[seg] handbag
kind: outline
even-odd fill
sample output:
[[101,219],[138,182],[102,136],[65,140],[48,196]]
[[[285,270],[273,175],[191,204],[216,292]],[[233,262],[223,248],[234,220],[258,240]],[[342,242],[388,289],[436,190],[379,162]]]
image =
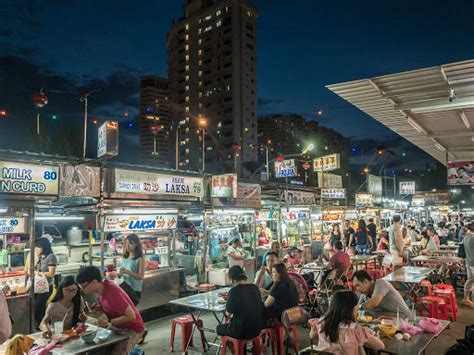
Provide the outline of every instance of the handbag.
[[[40,294],[49,292],[49,284],[47,279],[45,276],[37,274],[34,278],[34,293],[36,294]],[[31,287],[31,278],[29,278],[27,284],[28,287]]]

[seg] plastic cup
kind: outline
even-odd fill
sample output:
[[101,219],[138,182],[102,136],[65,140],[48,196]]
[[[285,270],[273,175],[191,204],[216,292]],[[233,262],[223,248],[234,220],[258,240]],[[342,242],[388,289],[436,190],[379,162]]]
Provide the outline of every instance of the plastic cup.
[[63,328],[64,324],[63,321],[58,321],[60,322],[54,322],[54,332],[57,336],[58,335],[63,333]]

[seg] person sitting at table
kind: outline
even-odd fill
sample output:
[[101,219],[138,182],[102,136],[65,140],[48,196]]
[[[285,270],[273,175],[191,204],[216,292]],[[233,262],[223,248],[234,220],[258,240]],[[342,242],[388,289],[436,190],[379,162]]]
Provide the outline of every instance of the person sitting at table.
[[262,293],[268,293],[273,284],[272,276],[271,274],[273,265],[279,262],[279,258],[277,254],[271,252],[266,255],[266,265],[261,267],[257,274],[255,278],[254,284],[259,288]]
[[136,345],[141,338],[145,330],[144,322],[138,310],[124,290],[113,282],[108,280],[102,280],[101,274],[98,268],[94,266],[89,266],[79,270],[76,280],[84,294],[97,294],[100,307],[94,304],[90,306],[90,310],[95,313],[101,310],[105,315],[100,316],[97,320],[98,327],[111,327],[118,328],[119,332],[128,336],[128,340],[120,343],[115,346],[111,353],[116,354],[129,353]]
[[429,254],[438,251],[438,247],[436,245],[434,240],[430,237],[430,233],[426,231],[422,233],[421,248],[421,253],[424,254]]
[[262,265],[266,265],[266,257],[267,257],[269,253],[273,253],[277,255],[279,259],[280,255],[280,244],[278,241],[274,241],[271,243],[270,250],[266,252],[263,256],[262,261]]
[[380,237],[379,241],[377,245],[377,251],[381,251],[388,250],[389,248],[388,234],[386,231],[382,231],[380,235]]
[[287,309],[294,307],[298,305],[298,292],[294,281],[289,277],[286,266],[282,263],[278,263],[272,266],[272,277],[274,284],[270,291],[270,294],[266,300],[264,305],[268,312],[270,318],[277,318],[279,321],[283,312]]
[[241,267],[236,265],[229,269],[229,277],[233,285],[228,294],[228,298],[226,304],[226,316],[230,318],[229,323],[218,325],[216,329],[217,334],[223,336],[229,336],[238,339],[251,339],[258,336],[263,326],[263,305],[261,295],[257,286],[246,282],[247,277],[244,271]]
[[436,245],[436,246],[438,249],[440,245],[440,241],[439,237],[436,232],[434,228],[435,227],[431,227],[427,229],[427,232],[430,237],[430,239],[432,239]]
[[311,319],[308,323],[312,326],[309,335],[311,340],[317,340],[318,344],[318,350],[335,354],[354,355],[360,354],[359,350],[364,347],[377,351],[384,349],[385,345],[370,328],[359,325],[355,320],[358,308],[358,299],[354,292],[345,290],[341,290],[336,292],[332,295],[328,311],[319,319]]
[[415,225],[411,225],[408,230],[408,234],[410,238],[412,243],[415,242],[417,242],[419,239],[418,233]]
[[373,280],[369,274],[364,270],[360,270],[353,273],[352,281],[357,291],[362,294],[359,301],[367,312],[375,317],[384,316],[396,316],[398,309],[401,316],[405,318],[410,318],[411,313],[399,292],[395,289],[391,283],[383,279]]
[[344,249],[344,247],[341,241],[337,241],[335,244],[336,253],[331,257],[329,264],[331,269],[336,269],[339,276],[344,274],[349,270],[351,266],[351,262],[350,257],[343,249]]
[[284,257],[283,261],[289,269],[290,268],[298,267],[302,266],[302,261],[300,255],[301,251],[296,247],[292,247],[289,251],[289,254]]
[[78,285],[75,281],[73,276],[66,276],[60,284],[58,288],[55,296],[47,308],[43,319],[40,324],[40,330],[50,337],[52,334],[52,326],[55,322],[59,322],[63,321],[63,330],[72,329],[80,320],[84,321],[88,318],[83,311],[83,305]]

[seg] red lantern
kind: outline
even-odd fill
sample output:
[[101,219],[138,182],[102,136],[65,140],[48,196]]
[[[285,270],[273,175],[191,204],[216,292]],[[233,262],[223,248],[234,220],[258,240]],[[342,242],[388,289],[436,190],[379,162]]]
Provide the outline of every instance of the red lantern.
[[284,157],[282,156],[277,156],[275,160],[279,162],[282,162],[284,159]]
[[241,149],[241,146],[239,144],[235,143],[233,144],[232,145],[232,149],[235,151],[237,151]]
[[307,170],[312,166],[308,163],[306,162],[302,164],[303,169]]
[[48,100],[47,96],[42,93],[44,92],[39,92],[32,95],[32,101],[34,105],[38,108],[41,108],[47,105],[48,104]]

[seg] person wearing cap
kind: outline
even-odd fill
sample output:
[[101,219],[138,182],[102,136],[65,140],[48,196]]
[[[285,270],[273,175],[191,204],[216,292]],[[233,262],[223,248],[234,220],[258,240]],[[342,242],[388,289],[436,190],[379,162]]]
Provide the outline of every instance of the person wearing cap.
[[466,229],[463,241],[465,253],[466,254],[465,263],[467,274],[467,279],[464,288],[464,295],[462,303],[474,309],[474,303],[471,299],[472,294],[474,285],[474,221],[469,221],[465,223]]
[[286,266],[289,268],[299,267],[302,266],[302,261],[300,255],[301,251],[296,247],[292,247],[289,251],[289,254],[284,257],[283,260]]
[[268,244],[272,239],[272,233],[270,229],[271,228],[268,228],[265,221],[261,221],[260,224],[259,229],[260,231],[258,235],[258,246],[264,246]]
[[246,281],[247,277],[242,267],[235,265],[229,269],[229,277],[233,285],[228,294],[225,315],[229,318],[229,322],[225,324],[219,324],[216,329],[217,334],[223,336],[229,336],[236,339],[251,339],[258,336],[263,326],[263,312],[264,308],[260,292],[257,286]]
[[227,255],[229,264],[229,268],[233,267],[233,266],[237,265],[243,268],[245,256],[245,253],[243,249],[242,250],[242,245],[240,239],[236,238],[231,241],[230,245],[227,250]]

